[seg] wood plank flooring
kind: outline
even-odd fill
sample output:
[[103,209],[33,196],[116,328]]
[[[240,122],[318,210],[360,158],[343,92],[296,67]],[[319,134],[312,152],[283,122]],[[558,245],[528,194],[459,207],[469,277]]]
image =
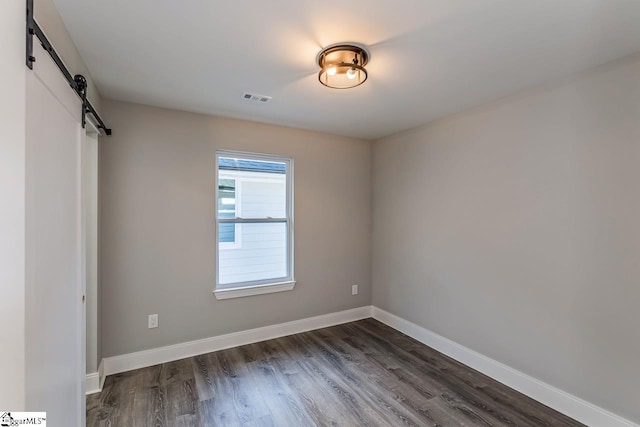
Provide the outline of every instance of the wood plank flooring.
[[87,397],[87,426],[135,427],[140,426],[244,426],[581,426],[577,422],[483,375],[372,319],[356,322],[207,354],[107,377],[103,392]]

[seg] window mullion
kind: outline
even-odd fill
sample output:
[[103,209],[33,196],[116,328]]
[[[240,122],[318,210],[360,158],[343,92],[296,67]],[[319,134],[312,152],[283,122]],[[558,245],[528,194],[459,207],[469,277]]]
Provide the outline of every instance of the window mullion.
[[218,218],[219,223],[288,223],[289,219],[287,218]]

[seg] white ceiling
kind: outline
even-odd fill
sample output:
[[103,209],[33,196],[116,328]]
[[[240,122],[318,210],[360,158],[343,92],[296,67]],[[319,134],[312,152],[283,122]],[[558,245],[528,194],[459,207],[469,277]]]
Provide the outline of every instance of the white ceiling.
[[[278,124],[370,139],[381,137],[505,96],[516,91],[640,51],[640,0],[285,0],[53,0],[103,96],[113,99]],[[317,81],[316,55],[324,45],[348,41],[363,43],[370,48],[369,80],[362,86],[347,90],[327,89]],[[269,104],[259,104],[241,99],[245,90],[274,97]]]

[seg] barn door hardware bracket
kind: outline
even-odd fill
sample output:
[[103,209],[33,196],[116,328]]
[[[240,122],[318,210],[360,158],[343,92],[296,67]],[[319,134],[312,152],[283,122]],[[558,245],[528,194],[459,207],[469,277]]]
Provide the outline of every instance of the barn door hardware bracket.
[[26,0],[26,64],[29,69],[33,69],[36,60],[33,50],[33,37],[36,36],[40,42],[42,46],[49,54],[71,87],[82,100],[82,127],[84,128],[86,124],[86,115],[91,114],[95,119],[98,129],[104,131],[105,135],[111,136],[112,130],[108,128],[91,103],[87,98],[88,87],[86,78],[79,74],[72,76],[48,39],[37,23],[34,18],[34,0]]
[[87,106],[87,82],[85,77],[80,74],[74,75],[75,89],[82,101],[82,108],[81,115],[82,127],[85,128],[86,126],[86,114],[89,112]]
[[29,69],[33,69],[33,63],[35,62],[35,58],[33,55],[33,35],[35,34],[35,30],[33,25],[34,21],[33,14],[33,0],[27,0],[26,33],[26,64]]

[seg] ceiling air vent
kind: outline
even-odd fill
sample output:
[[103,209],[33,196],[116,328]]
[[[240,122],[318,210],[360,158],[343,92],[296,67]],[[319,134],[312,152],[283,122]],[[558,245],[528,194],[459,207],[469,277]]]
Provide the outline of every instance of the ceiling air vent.
[[260,103],[267,103],[271,101],[272,97],[270,96],[263,95],[252,93],[245,92],[243,95],[243,99]]

